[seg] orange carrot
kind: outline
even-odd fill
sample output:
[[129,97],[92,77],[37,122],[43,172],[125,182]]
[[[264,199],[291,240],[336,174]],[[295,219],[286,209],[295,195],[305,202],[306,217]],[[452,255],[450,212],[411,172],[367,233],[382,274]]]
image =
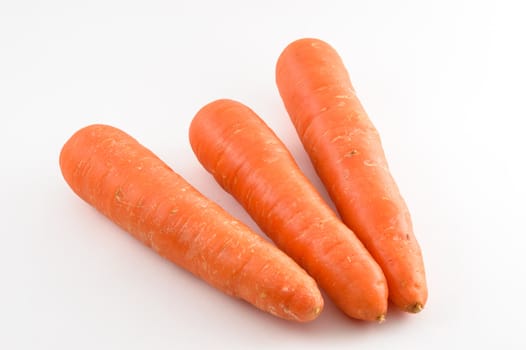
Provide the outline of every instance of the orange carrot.
[[323,306],[323,300],[314,280],[290,258],[201,194],[151,152],[121,130],[105,125],[92,125],[78,131],[64,145],[60,155],[60,166],[65,179],[75,193],[121,227],[161,255],[194,274],[225,293],[245,300],[259,308],[281,318],[303,322],[312,320],[318,316]]
[[200,110],[192,121],[189,133],[191,145],[200,162],[215,178],[221,186],[238,200],[261,228],[278,246],[307,270],[340,308],[351,317],[366,320],[383,320],[387,305],[387,285],[382,271],[362,244],[338,218],[303,174],[284,145],[273,132],[252,110],[240,103],[230,100],[218,100],[207,105]]
[[301,39],[290,44],[279,57],[276,69],[276,82],[287,110],[301,140],[316,170],[328,191],[344,221],[357,235],[382,268],[389,284],[389,296],[394,304],[409,312],[419,312],[425,305],[427,298],[427,288],[421,250],[414,235],[409,211],[389,170],[378,133],[357,97],[346,69],[336,51],[325,42],[315,39]]

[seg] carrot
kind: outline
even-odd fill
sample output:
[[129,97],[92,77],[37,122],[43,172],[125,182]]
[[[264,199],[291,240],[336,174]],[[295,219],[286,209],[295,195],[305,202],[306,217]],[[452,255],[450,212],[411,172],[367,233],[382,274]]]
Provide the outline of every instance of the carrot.
[[290,44],[279,57],[276,68],[276,82],[287,110],[301,140],[316,170],[334,202],[343,220],[357,235],[382,268],[388,282],[390,298],[395,305],[409,312],[419,312],[425,305],[427,298],[427,288],[421,250],[414,235],[409,211],[389,170],[379,135],[357,97],[344,64],[337,53],[329,44],[317,39],[300,39]]
[[194,152],[201,163],[215,178],[221,186],[238,200],[264,232],[284,251],[306,269],[339,307],[349,316],[365,320],[383,320],[387,307],[387,285],[381,269],[353,233],[342,223],[299,169],[290,153],[270,128],[250,109],[241,103],[230,100],[217,100],[203,107],[193,119],[189,132],[190,142]]
[[121,130],[105,125],[91,125],[76,132],[64,145],[60,155],[60,165],[64,178],[76,194],[135,237],[164,257],[196,275],[225,293],[245,300],[259,308],[281,318],[303,322],[312,320],[318,316],[323,306],[322,296],[314,280],[289,257],[230,215],[216,204],[201,194],[151,152]]

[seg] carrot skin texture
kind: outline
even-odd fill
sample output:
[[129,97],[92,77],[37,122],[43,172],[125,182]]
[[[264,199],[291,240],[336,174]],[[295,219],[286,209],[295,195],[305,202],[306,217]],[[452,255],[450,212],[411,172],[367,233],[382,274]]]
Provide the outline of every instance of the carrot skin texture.
[[198,159],[224,189],[235,197],[260,227],[278,246],[307,270],[340,308],[351,317],[364,320],[382,320],[387,308],[387,284],[380,268],[362,244],[338,218],[303,174],[284,145],[267,125],[248,107],[236,101],[224,99],[212,102],[202,108],[193,119],[189,132],[191,146]]
[[323,309],[323,300],[315,281],[290,258],[200,193],[149,150],[123,131],[107,125],[91,125],[76,132],[63,146],[60,156],[60,168],[65,179],[75,193],[111,220],[162,256],[194,274],[228,295],[243,299],[261,309],[281,318],[303,322],[314,320]]
[[276,82],[285,106],[310,159],[336,206],[343,220],[358,236],[382,268],[389,284],[389,297],[394,304],[408,312],[419,312],[427,301],[427,287],[422,253],[414,234],[410,213],[389,170],[379,135],[356,95],[347,71],[339,55],[329,44],[317,39],[306,38],[295,41],[285,48],[278,60],[276,67]]

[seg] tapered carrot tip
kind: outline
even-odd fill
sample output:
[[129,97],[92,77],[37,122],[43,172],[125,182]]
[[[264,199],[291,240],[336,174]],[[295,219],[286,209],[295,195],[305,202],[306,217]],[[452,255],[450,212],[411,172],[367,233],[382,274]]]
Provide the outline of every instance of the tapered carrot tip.
[[317,318],[321,313],[323,309],[323,305],[319,306],[317,306],[312,309],[310,313],[306,316],[304,322],[311,321]]
[[311,290],[298,291],[294,293],[294,297],[287,306],[284,306],[282,310],[282,315],[277,315],[281,317],[295,320],[299,322],[310,322],[318,317],[324,308],[324,300],[314,284]]
[[423,310],[423,305],[419,303],[415,303],[417,304],[410,305],[407,309],[408,312],[413,313],[418,313]]

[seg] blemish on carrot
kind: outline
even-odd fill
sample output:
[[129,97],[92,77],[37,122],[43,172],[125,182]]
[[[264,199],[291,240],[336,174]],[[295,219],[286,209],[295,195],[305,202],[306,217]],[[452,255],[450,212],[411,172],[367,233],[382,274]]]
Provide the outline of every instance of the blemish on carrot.
[[359,153],[356,149],[352,149],[352,150],[344,154],[344,157],[347,158],[352,158],[354,156],[359,154]]
[[117,202],[122,202],[122,197],[123,195],[122,190],[121,188],[117,188],[114,194],[114,197]]

